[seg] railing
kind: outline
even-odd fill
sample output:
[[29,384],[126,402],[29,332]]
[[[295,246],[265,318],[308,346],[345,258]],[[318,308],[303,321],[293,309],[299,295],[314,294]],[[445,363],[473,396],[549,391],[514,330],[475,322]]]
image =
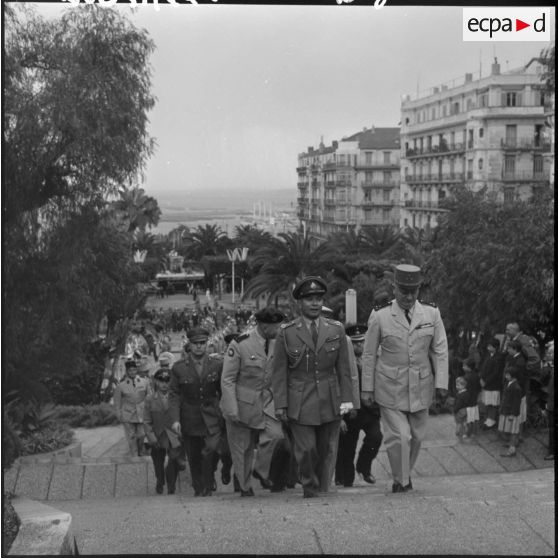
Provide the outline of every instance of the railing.
[[405,200],[404,206],[409,208],[432,209],[438,209],[443,208],[443,202],[437,201],[433,201],[411,200]]
[[364,189],[373,188],[392,188],[400,186],[400,180],[393,179],[386,181],[380,180],[382,181],[366,181],[361,183],[361,187]]
[[523,171],[510,172],[502,171],[502,180],[507,181],[524,181],[528,180],[541,181],[549,181],[549,176],[543,172]]
[[336,205],[336,201],[333,199],[325,199],[324,201],[324,205],[327,206],[334,206]]
[[329,170],[334,169],[337,165],[335,161],[331,161],[323,164],[323,169],[325,170]]
[[414,183],[435,182],[458,181],[462,181],[464,178],[464,173],[460,172],[455,173],[428,173],[418,176],[411,175],[407,175],[404,179],[406,183],[410,184]]
[[307,166],[298,166],[297,169],[296,169],[298,173],[306,172],[307,168]]
[[550,144],[546,142],[540,140],[530,139],[516,139],[501,139],[501,145],[502,149],[507,150],[541,150],[546,151],[550,150]]
[[336,182],[334,181],[327,181],[325,184],[325,188],[335,188],[336,186]]
[[297,203],[303,205],[308,205],[309,203],[309,198],[305,197],[298,197],[297,199]]
[[464,144],[460,142],[456,143],[450,144],[445,143],[438,145],[433,146],[430,148],[415,148],[410,148],[406,150],[406,156],[410,157],[426,155],[437,155],[441,153],[448,154],[454,152],[464,152]]
[[386,200],[365,200],[361,202],[361,206],[364,207],[391,207],[395,205],[394,201],[392,200],[384,201]]
[[298,182],[297,185],[298,188],[301,189],[305,189],[309,187],[309,183],[307,182]]

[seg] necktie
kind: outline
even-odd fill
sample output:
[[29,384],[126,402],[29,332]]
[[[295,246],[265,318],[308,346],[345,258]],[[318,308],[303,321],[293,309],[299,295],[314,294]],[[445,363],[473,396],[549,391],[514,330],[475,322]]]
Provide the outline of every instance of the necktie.
[[311,323],[311,333],[313,341],[315,346],[317,345],[318,335],[317,327],[315,322],[314,319]]
[[409,324],[411,323],[411,318],[409,314],[409,310],[407,309],[404,310],[405,316]]
[[267,357],[269,353],[269,339],[266,338],[265,341],[265,351]]

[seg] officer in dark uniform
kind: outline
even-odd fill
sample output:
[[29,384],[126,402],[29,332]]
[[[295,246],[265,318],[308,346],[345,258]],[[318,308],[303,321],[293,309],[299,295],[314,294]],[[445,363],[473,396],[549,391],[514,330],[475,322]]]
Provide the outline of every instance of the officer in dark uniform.
[[[356,464],[356,471],[366,483],[372,484],[376,482],[371,472],[372,463],[379,451],[382,440],[382,435],[380,425],[380,411],[377,403],[362,402],[358,410],[354,409],[344,416],[341,426],[335,476],[336,484],[348,487],[353,485],[355,474],[354,458],[361,429],[365,434]],[[353,347],[358,373],[359,387],[362,382],[362,357],[365,335],[368,326],[361,324],[346,326],[346,333],[349,337]]]
[[305,498],[315,497],[320,492],[328,492],[334,469],[341,416],[353,408],[353,392],[346,336],[343,326],[338,322],[321,316],[324,295],[328,289],[325,282],[321,277],[309,276],[297,282],[292,294],[298,302],[301,316],[281,326],[276,340],[272,380],[272,385],[277,418],[283,421],[289,421],[294,443],[294,450]]
[[225,446],[223,438],[224,423],[219,407],[221,373],[223,364],[222,359],[208,356],[206,351],[209,332],[203,328],[198,327],[189,332],[190,350],[184,357],[172,366],[169,390],[169,407],[172,420],[172,429],[182,437],[189,464],[195,496],[210,496],[214,485],[213,475],[215,455],[222,453]]

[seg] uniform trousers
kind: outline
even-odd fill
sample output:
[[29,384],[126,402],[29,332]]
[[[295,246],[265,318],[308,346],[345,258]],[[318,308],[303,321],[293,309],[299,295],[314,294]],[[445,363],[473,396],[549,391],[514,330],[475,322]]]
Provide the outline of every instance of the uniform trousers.
[[284,437],[275,444],[269,472],[269,479],[272,483],[275,490],[282,490],[288,487],[293,488],[298,481],[298,471],[296,461],[293,450],[294,443],[292,439],[292,434],[288,425],[283,424],[282,429]]
[[253,468],[254,454],[258,441],[261,430],[248,427],[247,425],[226,420],[226,426],[228,442],[234,467],[234,472],[241,490],[246,491],[251,488],[251,477]]
[[256,457],[254,465],[254,471],[258,473],[262,478],[269,479],[271,464],[275,449],[280,442],[284,435],[282,430],[281,423],[277,420],[265,415],[265,427],[263,431],[260,431],[256,452]]
[[373,414],[367,409],[360,409],[354,418],[346,418],[347,429],[346,433],[340,433],[335,474],[336,482],[350,487],[354,482],[355,472],[354,459],[361,429],[365,434],[359,453],[356,465],[356,472],[365,475],[371,474],[372,461],[377,457],[383,438],[380,426],[380,418],[378,414]]
[[420,450],[421,444],[425,437],[428,414],[428,409],[421,410],[413,413],[406,411],[401,411],[380,406],[382,424],[384,436],[384,442],[388,456],[392,473],[393,481],[405,485],[409,482],[411,470],[414,466]]
[[[177,452],[178,451],[171,448],[167,449],[163,448],[151,448],[151,456],[154,467],[157,484],[163,486],[166,478],[167,487],[169,491],[173,492],[176,485],[176,480],[178,473],[178,468],[175,460]],[[168,461],[166,469],[164,465],[167,454],[168,454]]]
[[298,467],[300,481],[305,493],[328,492],[335,466],[340,424],[340,419],[318,425],[302,425],[295,422],[290,423],[294,444],[294,452]]
[[126,439],[128,443],[130,451],[132,456],[137,456],[142,453],[142,449],[145,433],[143,423],[135,422],[122,422],[123,425]]
[[222,445],[220,434],[207,435],[207,436],[183,435],[183,447],[187,455],[192,481],[192,486],[196,495],[211,492],[213,482],[214,460]]

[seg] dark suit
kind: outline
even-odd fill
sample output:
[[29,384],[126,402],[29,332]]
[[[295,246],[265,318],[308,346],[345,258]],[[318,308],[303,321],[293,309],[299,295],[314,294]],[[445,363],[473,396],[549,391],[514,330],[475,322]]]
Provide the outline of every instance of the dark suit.
[[222,453],[224,446],[223,436],[224,424],[219,408],[221,367],[222,360],[203,356],[201,366],[201,376],[197,371],[192,357],[189,353],[185,359],[177,362],[172,366],[169,394],[169,403],[172,422],[180,422],[185,450],[188,458],[194,491],[198,494],[210,491],[213,481],[214,460],[217,453]]
[[[146,398],[144,408],[144,423],[146,436],[152,447],[151,455],[154,466],[157,483],[162,486],[166,478],[169,492],[174,492],[178,470],[175,460],[179,453],[180,443],[179,437],[171,428],[173,423],[169,409],[168,397],[163,396],[160,392],[156,392]],[[168,454],[168,462],[165,470],[164,466],[165,458]]]
[[299,469],[300,478],[305,494],[328,490],[335,463],[340,421],[340,403],[353,401],[353,390],[345,331],[341,323],[320,316],[316,346],[302,317],[281,326],[275,345],[272,385],[276,409],[286,409],[294,442],[294,450]]

